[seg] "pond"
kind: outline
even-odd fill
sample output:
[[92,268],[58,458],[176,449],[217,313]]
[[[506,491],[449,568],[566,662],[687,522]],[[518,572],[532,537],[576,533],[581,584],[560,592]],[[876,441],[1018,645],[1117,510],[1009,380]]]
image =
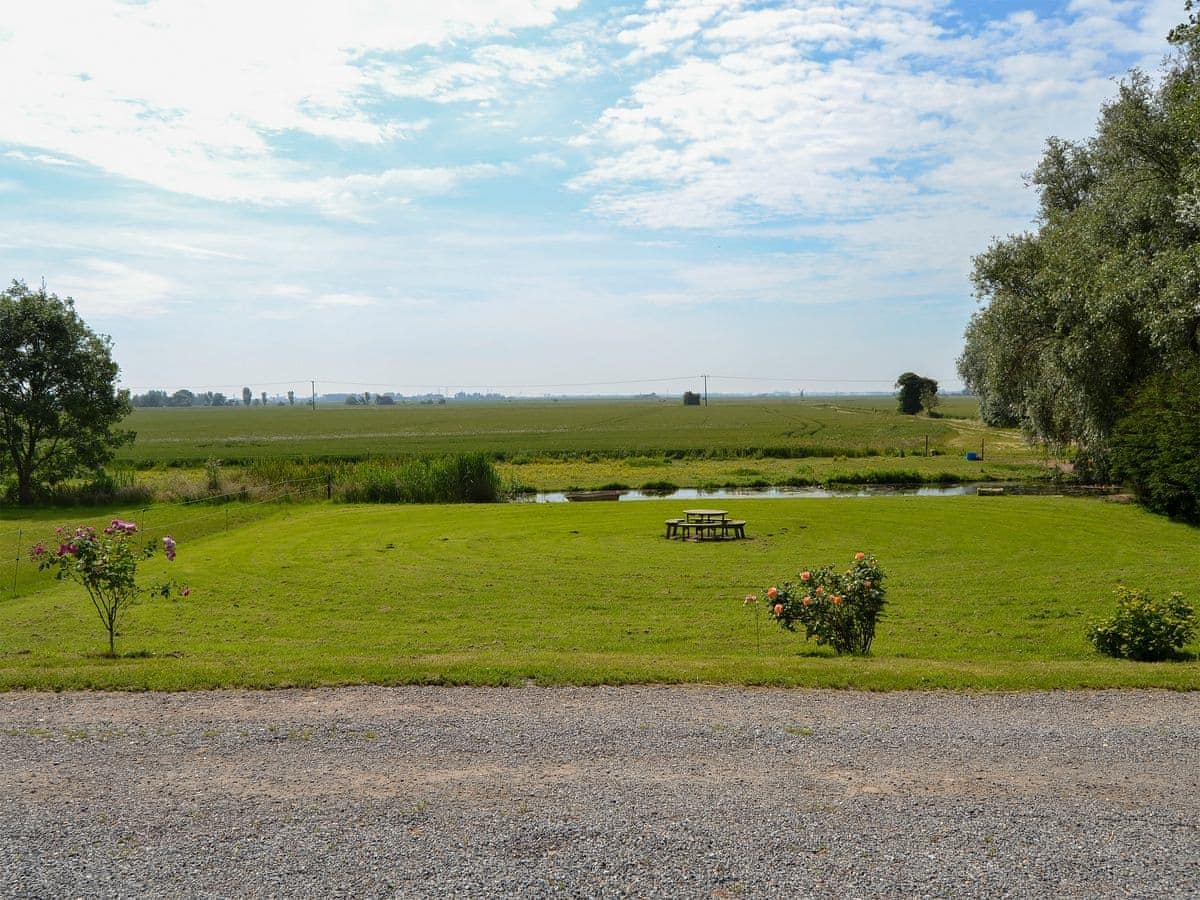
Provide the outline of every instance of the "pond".
[[[633,489],[616,492],[590,492],[614,495],[607,498],[622,502],[658,500],[760,499],[857,498],[908,496],[939,497],[976,495],[980,489],[1001,489],[1006,494],[1078,494],[1090,496],[1114,492],[1112,488],[1068,486],[1034,482],[979,482],[948,485],[852,485],[800,487],[740,488],[717,488],[713,489],[683,488],[667,492],[645,491]],[[526,496],[519,502],[555,503],[568,501],[567,491],[535,493]]]
[[[831,487],[681,487],[673,491],[620,491],[616,498],[620,503],[635,500],[722,500],[734,498],[783,499],[841,497],[960,497],[977,492],[979,487],[998,487],[992,483],[952,485],[850,485]],[[548,491],[543,493],[529,494],[520,501],[527,503],[565,503],[569,501],[565,491]]]

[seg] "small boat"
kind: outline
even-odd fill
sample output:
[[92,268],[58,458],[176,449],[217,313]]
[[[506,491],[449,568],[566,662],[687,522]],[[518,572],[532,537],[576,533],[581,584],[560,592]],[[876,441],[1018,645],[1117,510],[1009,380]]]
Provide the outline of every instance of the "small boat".
[[609,490],[579,491],[568,492],[564,495],[568,501],[578,502],[585,501],[617,501],[625,491],[618,489],[611,489]]

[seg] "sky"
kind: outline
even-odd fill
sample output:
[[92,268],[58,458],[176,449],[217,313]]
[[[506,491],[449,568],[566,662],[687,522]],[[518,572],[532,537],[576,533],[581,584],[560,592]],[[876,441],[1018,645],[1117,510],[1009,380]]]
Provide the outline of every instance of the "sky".
[[646,0],[484,0],[303,2],[0,1],[0,276],[71,297],[92,329],[111,336],[123,383],[132,389],[285,390],[452,391],[519,393],[668,393],[696,387],[707,373],[710,391],[882,391],[909,369],[955,389],[964,327],[977,304],[970,282],[971,258],[996,238],[1032,227],[1037,197],[1024,185],[1050,135],[1083,140],[1131,66],[1154,72],[1169,49],[1164,36],[1184,16],[1182,0]]

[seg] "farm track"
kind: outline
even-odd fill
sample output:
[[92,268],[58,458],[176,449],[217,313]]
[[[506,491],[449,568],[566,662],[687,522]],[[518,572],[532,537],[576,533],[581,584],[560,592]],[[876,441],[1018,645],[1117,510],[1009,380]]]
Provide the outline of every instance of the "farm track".
[[7,694],[0,697],[0,791],[0,894],[7,896],[401,895],[406,896],[1195,896],[1200,889],[1198,846],[1200,702],[1195,695],[1154,692],[1062,692],[1029,694],[863,693],[696,687],[470,689],[362,687],[331,690],[162,694]]

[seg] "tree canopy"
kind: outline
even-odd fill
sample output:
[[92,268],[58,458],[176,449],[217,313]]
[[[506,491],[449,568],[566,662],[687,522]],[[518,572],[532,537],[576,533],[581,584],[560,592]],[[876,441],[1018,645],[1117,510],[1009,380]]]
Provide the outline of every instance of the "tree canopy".
[[1120,86],[1116,97],[1102,109],[1094,136],[1080,144],[1051,137],[1031,180],[1041,199],[1036,231],[999,239],[974,260],[973,280],[982,305],[970,322],[958,367],[963,380],[980,398],[981,415],[988,424],[1023,426],[1031,436],[1054,446],[1077,446],[1082,460],[1104,467],[1108,441],[1136,388],[1157,373],[1187,366],[1200,356],[1200,26],[1194,15],[1169,35],[1175,50],[1156,79],[1134,70]]
[[116,390],[118,367],[111,357],[111,339],[92,332],[74,310],[73,299],[28,289],[24,283],[17,281],[0,294],[0,474],[15,475],[20,504],[33,504],[39,489],[104,465],[120,445],[132,440],[132,433],[114,428],[130,410],[127,392]]
[[930,413],[937,404],[938,381],[924,377],[911,372],[905,372],[899,376],[895,385],[898,390],[899,409],[901,413],[914,415],[924,410]]

